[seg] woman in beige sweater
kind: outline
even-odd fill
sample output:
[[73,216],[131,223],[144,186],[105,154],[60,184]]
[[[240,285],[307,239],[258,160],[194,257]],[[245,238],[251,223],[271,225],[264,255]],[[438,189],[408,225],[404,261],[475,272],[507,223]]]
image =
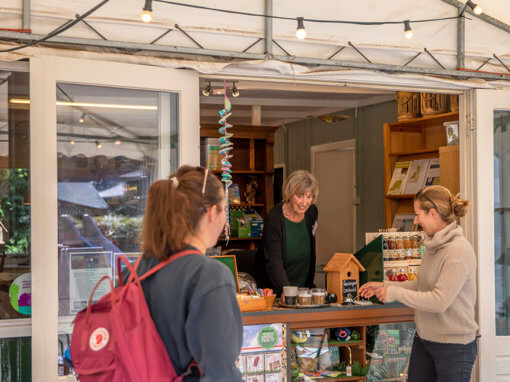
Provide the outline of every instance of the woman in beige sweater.
[[415,223],[420,225],[426,233],[425,244],[425,251],[417,280],[405,283],[379,282],[369,282],[360,287],[360,296],[367,298],[375,295],[382,302],[398,301],[415,309],[416,332],[410,359],[408,381],[441,382],[470,381],[472,367],[477,355],[476,332],[478,328],[475,318],[476,284],[476,258],[472,245],[464,238],[462,228],[457,225],[456,217],[464,216],[469,202],[451,194],[449,190],[440,186],[430,186],[419,192],[414,199]]

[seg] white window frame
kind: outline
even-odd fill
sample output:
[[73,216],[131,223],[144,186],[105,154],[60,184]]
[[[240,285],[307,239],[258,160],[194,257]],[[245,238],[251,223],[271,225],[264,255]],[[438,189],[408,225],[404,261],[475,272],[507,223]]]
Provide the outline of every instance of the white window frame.
[[58,268],[57,255],[58,233],[57,170],[56,83],[63,82],[87,85],[104,86],[179,93],[179,164],[199,165],[199,93],[198,74],[192,71],[171,69],[140,65],[46,56],[35,56],[30,59],[30,137],[31,189],[32,259],[32,373],[34,381],[57,381],[58,360]]

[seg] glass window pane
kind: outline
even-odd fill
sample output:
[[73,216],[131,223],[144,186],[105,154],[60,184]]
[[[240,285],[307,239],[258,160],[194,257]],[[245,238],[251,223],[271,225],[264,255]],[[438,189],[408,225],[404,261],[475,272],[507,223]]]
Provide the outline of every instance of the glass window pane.
[[30,210],[29,175],[29,72],[2,70],[2,65],[0,61],[0,221],[3,226],[0,230],[2,234],[0,238],[0,319],[26,318],[30,316],[31,311],[30,266]]
[[[155,179],[166,177],[178,167],[178,94],[162,92],[57,83],[58,190],[59,266],[59,315],[67,317],[61,320],[60,333],[70,333],[71,317],[86,306],[92,288],[103,275],[115,276],[115,260],[119,253],[126,254],[132,261],[138,256],[140,248],[139,236],[148,188]],[[94,301],[110,290],[106,282],[95,292]]]
[[28,382],[31,381],[31,337],[22,337],[20,338],[6,338],[0,339],[0,381],[6,381],[19,382],[24,381]]
[[499,110],[494,112],[494,177],[495,181],[494,197],[495,247],[495,280],[496,302],[496,335],[501,336],[506,336],[510,335],[510,295],[509,291],[510,283],[510,111]]

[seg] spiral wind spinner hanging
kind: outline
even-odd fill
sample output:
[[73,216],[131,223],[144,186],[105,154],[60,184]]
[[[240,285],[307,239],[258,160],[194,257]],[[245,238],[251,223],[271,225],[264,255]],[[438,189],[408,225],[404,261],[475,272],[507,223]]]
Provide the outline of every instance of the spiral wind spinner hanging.
[[224,183],[226,200],[226,223],[224,229],[224,233],[227,246],[230,235],[229,199],[228,190],[232,183],[232,174],[230,159],[233,155],[230,153],[233,147],[233,143],[229,139],[234,135],[226,130],[233,127],[233,126],[227,122],[227,118],[231,115],[231,104],[226,92],[226,83],[224,80],[224,108],[219,111],[220,118],[219,123],[221,126],[218,131],[223,135],[219,138],[220,144],[220,155],[222,155],[221,164],[221,179]]

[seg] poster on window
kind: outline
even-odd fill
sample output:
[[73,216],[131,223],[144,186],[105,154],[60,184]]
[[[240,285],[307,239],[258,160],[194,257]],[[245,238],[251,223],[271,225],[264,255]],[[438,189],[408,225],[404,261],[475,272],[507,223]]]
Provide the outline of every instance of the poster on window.
[[284,344],[286,344],[285,335],[285,328],[283,324],[267,324],[263,325],[247,325],[243,327],[243,344],[237,365],[242,374],[245,381],[260,381],[281,382],[286,381],[286,361]]
[[[91,293],[96,284],[104,275],[113,276],[113,269],[112,265],[113,255],[111,251],[72,252],[72,249],[69,253],[69,287],[70,313],[75,314],[86,307]],[[111,290],[110,283],[105,280],[98,286],[93,297],[93,302],[97,301]]]

